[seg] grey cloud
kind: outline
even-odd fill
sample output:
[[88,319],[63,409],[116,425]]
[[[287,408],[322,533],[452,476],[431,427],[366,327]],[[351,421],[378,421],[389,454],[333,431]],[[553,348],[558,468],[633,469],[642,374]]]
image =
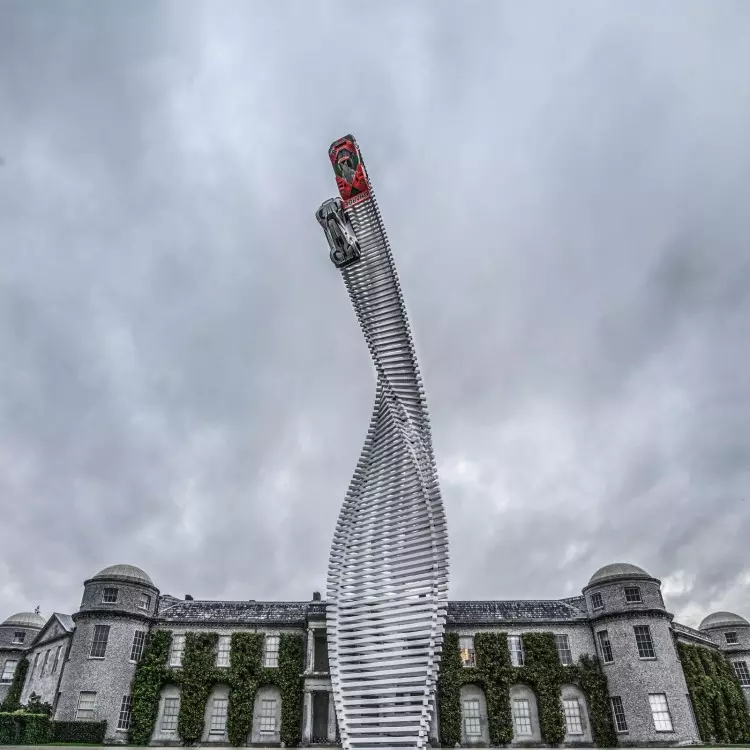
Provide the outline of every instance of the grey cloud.
[[621,558],[675,583],[667,603],[692,621],[708,606],[742,610],[746,596],[749,389],[747,376],[749,119],[745,3],[696,2],[667,5],[571,3],[535,10],[522,4],[413,2],[387,8],[329,3],[130,3],[128,9],[71,2],[32,5],[10,2],[0,10],[0,155],[0,492],[3,527],[1,609],[74,609],[83,579],[108,564],[122,560],[143,566],[164,591],[205,597],[298,598],[323,589],[330,537],[367,425],[374,384],[364,344],[312,213],[335,190],[325,152],[330,140],[353,131],[363,146],[397,259],[429,396],[452,543],[452,597],[551,597],[575,594],[599,565]]

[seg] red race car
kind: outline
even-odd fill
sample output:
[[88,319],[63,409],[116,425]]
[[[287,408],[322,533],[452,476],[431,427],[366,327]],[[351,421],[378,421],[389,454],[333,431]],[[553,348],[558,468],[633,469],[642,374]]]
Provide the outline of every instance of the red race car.
[[337,186],[345,208],[366,198],[369,193],[369,184],[363,161],[357,144],[353,135],[346,135],[333,143],[329,149],[329,155],[336,177]]

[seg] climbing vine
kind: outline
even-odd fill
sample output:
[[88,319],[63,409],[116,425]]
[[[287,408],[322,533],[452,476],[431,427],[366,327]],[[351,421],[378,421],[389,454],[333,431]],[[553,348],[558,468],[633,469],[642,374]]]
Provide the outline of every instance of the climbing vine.
[[553,633],[530,633],[522,635],[525,658],[524,667],[512,667],[507,642],[507,633],[479,633],[474,640],[476,667],[463,667],[460,658],[458,633],[445,634],[438,691],[441,745],[451,746],[461,742],[461,686],[467,684],[477,684],[485,692],[490,745],[504,745],[513,741],[513,726],[510,702],[510,689],[514,684],[524,683],[534,691],[537,699],[541,735],[544,742],[553,745],[563,743],[565,735],[565,725],[560,696],[562,685],[566,683],[578,684],[586,697],[593,738],[599,747],[613,747],[617,744],[608,701],[607,681],[596,659],[584,655],[577,665],[561,666]]
[[142,656],[136,669],[131,689],[131,723],[129,733],[129,744],[143,746],[149,744],[157,718],[160,693],[165,684],[177,678],[167,666],[167,661],[172,640],[170,631],[160,630],[151,630],[147,637]]
[[5,698],[0,705],[0,711],[5,712],[12,712],[17,710],[21,707],[20,700],[22,691],[29,665],[29,660],[23,657],[17,665],[12,680],[9,690]]
[[300,741],[302,714],[302,673],[304,669],[304,637],[297,634],[281,634],[279,645],[278,668],[267,668],[262,665],[264,638],[263,633],[236,633],[231,637],[229,669],[215,667],[218,639],[217,633],[187,633],[181,669],[169,668],[167,664],[172,634],[168,631],[151,631],[133,680],[130,743],[136,745],[148,745],[156,723],[161,691],[166,684],[174,684],[180,687],[180,709],[178,719],[178,733],[184,744],[199,743],[204,731],[206,704],[214,685],[228,684],[227,732],[230,741],[234,746],[244,745],[252,727],[254,703],[257,690],[265,685],[278,687],[281,697],[281,715],[280,738],[287,746],[297,746]]
[[679,643],[678,648],[700,736],[703,742],[734,743],[750,743],[750,713],[741,688],[730,664],[720,652],[702,646]]

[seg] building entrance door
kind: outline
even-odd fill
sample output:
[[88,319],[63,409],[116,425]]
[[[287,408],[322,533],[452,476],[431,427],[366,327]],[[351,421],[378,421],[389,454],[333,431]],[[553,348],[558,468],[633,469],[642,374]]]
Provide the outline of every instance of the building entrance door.
[[312,708],[313,718],[311,743],[327,743],[328,739],[329,696],[329,693],[324,691],[315,691],[312,695]]

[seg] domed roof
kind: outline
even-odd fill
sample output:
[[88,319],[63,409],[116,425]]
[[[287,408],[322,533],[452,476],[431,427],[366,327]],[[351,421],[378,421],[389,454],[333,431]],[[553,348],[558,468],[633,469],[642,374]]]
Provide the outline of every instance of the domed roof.
[[126,564],[116,564],[103,569],[96,574],[92,579],[105,578],[110,578],[114,577],[135,580],[139,581],[151,586],[154,586],[152,579],[141,569],[135,566]]
[[608,579],[617,578],[651,578],[651,576],[643,569],[635,565],[619,562],[621,563],[613,563],[602,567],[593,574],[589,581],[589,585]]
[[699,630],[721,627],[734,626],[750,626],[750,623],[744,618],[734,613],[723,611],[718,611],[707,616],[699,625]]
[[42,616],[33,612],[21,612],[10,616],[1,624],[4,626],[14,626],[28,628],[36,628],[40,629],[45,625],[46,621]]

